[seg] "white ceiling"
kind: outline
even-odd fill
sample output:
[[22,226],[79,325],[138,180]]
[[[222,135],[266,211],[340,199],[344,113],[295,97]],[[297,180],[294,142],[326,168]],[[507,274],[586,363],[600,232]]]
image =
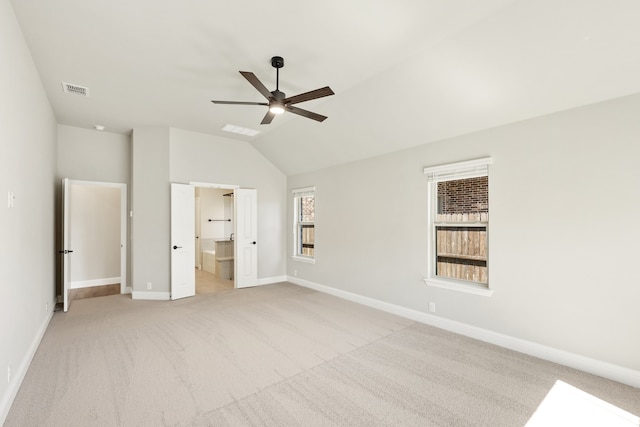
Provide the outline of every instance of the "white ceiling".
[[[317,2],[286,0],[245,0],[236,2],[217,0],[11,0],[59,123],[83,128],[104,125],[107,131],[127,133],[134,127],[171,126],[250,142],[287,175],[310,171],[595,102],[640,92],[640,0],[328,0]],[[273,55],[284,56],[285,66],[280,72],[280,89],[289,96],[329,85],[337,95],[297,105],[329,117],[323,124],[290,113],[276,117],[271,125],[259,125],[267,107],[257,106],[214,105],[209,100],[265,101],[237,71],[252,71],[271,90],[275,89],[275,72],[269,61]],[[236,136],[219,130],[228,123],[262,131],[257,137]],[[88,87],[88,98],[62,92],[62,81]]]

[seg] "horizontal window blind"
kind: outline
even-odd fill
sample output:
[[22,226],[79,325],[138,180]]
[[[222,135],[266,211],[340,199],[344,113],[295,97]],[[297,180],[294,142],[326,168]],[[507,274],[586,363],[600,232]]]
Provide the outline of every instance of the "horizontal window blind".
[[292,192],[294,197],[303,197],[314,196],[315,194],[315,187],[304,187],[306,188],[293,189]]
[[436,182],[463,179],[478,177],[488,175],[488,168],[492,163],[492,158],[486,157],[467,161],[424,167],[424,173],[428,178],[430,182]]

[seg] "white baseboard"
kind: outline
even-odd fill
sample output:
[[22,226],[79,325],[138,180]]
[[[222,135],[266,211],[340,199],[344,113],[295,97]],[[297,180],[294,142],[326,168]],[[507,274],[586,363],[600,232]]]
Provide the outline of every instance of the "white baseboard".
[[[131,291],[132,299],[147,300],[170,300],[170,292],[161,292],[139,291]],[[261,278],[257,280],[256,286],[266,285],[281,282],[287,281],[287,276],[275,276],[273,277],[265,278]]]
[[53,316],[53,309],[54,305],[52,303],[51,308],[48,314],[44,319],[32,341],[27,352],[17,368],[12,374],[12,378],[5,393],[0,402],[0,426],[4,424],[12,404],[22,383],[33,358],[49,324]]
[[117,284],[121,283],[121,279],[119,275],[118,277],[104,278],[87,280],[79,281],[74,281],[69,283],[70,289],[77,289],[89,287],[106,285]]
[[329,294],[403,317],[496,345],[576,369],[606,378],[635,387],[640,389],[640,371],[634,370],[562,350],[474,326],[396,305],[334,288],[297,278],[288,276],[288,281],[295,284]]
[[137,300],[170,300],[170,292],[161,292],[139,291],[132,291],[132,299]]
[[260,278],[256,281],[258,286],[271,284],[288,281],[288,279],[286,275],[282,275],[284,276],[277,276],[265,278]]

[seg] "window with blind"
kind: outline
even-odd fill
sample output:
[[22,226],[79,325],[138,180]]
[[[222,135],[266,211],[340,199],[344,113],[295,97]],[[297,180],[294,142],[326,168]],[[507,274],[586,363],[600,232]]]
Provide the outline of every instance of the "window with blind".
[[293,190],[294,224],[294,258],[313,262],[315,254],[315,187],[304,188]]
[[489,255],[488,246],[489,210],[489,166],[492,162],[490,157],[470,161],[427,167],[423,170],[429,180],[429,261],[427,284],[442,287],[484,294],[489,290],[489,276],[488,271]]

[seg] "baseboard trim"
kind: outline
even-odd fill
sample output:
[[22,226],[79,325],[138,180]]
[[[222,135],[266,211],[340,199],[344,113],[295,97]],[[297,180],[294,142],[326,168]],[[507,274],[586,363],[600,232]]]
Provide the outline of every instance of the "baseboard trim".
[[160,292],[138,291],[132,291],[132,299],[137,300],[170,300],[170,292]]
[[281,276],[277,276],[265,278],[259,278],[257,281],[257,286],[265,285],[288,281],[288,277],[285,275]]
[[118,277],[104,278],[96,279],[70,282],[70,289],[79,289],[88,287],[108,285],[117,284],[121,283],[121,279],[119,275]]
[[53,303],[51,309],[47,316],[45,317],[29,347],[28,350],[17,369],[13,373],[11,382],[9,384],[7,390],[0,403],[0,426],[4,425],[7,415],[23,381],[29,367],[41,341],[53,316]]
[[[170,300],[170,292],[160,292],[138,291],[131,291],[132,299],[147,300]],[[256,286],[259,286],[288,281],[287,280],[287,275],[277,276],[266,278],[261,278],[256,281]]]
[[566,351],[485,329],[448,319],[382,301],[316,283],[295,277],[288,276],[288,281],[297,285],[312,289],[403,317],[486,342],[576,369],[606,378],[635,387],[640,389],[640,371],[631,369]]

